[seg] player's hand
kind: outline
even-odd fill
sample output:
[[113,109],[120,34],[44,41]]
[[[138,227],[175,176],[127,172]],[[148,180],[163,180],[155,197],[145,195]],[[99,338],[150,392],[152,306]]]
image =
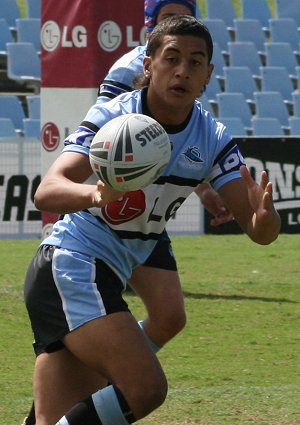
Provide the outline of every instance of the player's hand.
[[219,194],[214,190],[208,184],[202,183],[195,191],[199,197],[205,209],[214,216],[210,221],[210,225],[215,226],[221,225],[233,220],[233,216],[229,210],[225,207],[221,198]]
[[248,190],[248,197],[250,204],[255,212],[258,218],[260,217],[262,218],[267,217],[270,213],[274,214],[273,196],[273,192],[272,183],[269,181],[268,176],[266,171],[262,171],[260,184],[256,183],[251,176],[249,171],[246,166],[242,165],[240,168],[241,175],[245,182]]
[[125,192],[115,190],[108,185],[103,183],[100,179],[97,182],[97,187],[93,197],[93,206],[96,207],[102,208],[103,207],[107,204],[111,202],[115,201],[122,197]]

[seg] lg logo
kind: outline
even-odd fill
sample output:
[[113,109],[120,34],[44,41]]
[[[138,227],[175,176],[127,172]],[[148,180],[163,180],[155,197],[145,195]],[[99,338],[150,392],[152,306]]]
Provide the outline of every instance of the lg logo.
[[52,52],[60,45],[65,48],[76,47],[78,48],[87,47],[87,31],[84,26],[78,25],[73,27],[70,33],[67,26],[63,26],[62,32],[58,24],[54,21],[48,21],[44,23],[41,29],[41,41],[43,48],[47,51]]
[[[55,21],[49,20],[44,23],[41,29],[41,42],[44,49],[49,52],[53,51],[60,46],[60,47],[69,48],[73,47],[78,48],[86,48],[88,41],[88,30],[82,25],[77,25],[72,28],[64,25],[61,29]],[[107,52],[112,52],[118,49],[124,37],[120,27],[115,21],[104,21],[98,29],[97,38],[98,43],[103,50]],[[140,31],[139,40],[134,40],[133,33],[133,26],[126,26],[126,32],[125,36],[126,40],[126,44],[129,49],[145,43],[146,38],[146,34],[144,26]]]

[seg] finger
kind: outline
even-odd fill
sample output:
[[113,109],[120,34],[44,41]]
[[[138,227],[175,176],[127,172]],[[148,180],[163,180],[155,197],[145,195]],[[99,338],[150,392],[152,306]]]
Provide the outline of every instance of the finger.
[[245,165],[242,165],[240,168],[241,175],[246,184],[249,188],[253,187],[256,183],[255,182],[252,178],[252,177],[249,171]]
[[265,189],[269,181],[268,175],[266,171],[262,171],[261,175],[261,179],[260,186],[264,189]]

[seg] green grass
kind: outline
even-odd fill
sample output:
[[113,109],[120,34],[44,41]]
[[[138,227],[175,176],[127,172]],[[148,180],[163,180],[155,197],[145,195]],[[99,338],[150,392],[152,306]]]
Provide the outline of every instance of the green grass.
[[[146,425],[200,424],[205,425],[244,425],[248,424],[271,425],[299,424],[300,370],[300,317],[299,313],[300,293],[298,252],[300,241],[299,235],[281,235],[275,243],[266,247],[255,245],[244,236],[219,236],[173,237],[173,245],[177,258],[185,295],[188,323],[184,331],[160,351],[159,356],[168,377],[170,389],[166,404],[140,423]],[[39,242],[40,241],[0,241],[0,324],[1,334],[0,357],[1,368],[0,391],[0,425],[18,425],[30,406],[32,394],[31,380],[34,363],[34,357],[31,345],[32,336],[22,297],[22,284],[27,266]],[[137,297],[129,293],[126,297],[136,318],[143,317],[144,309]]]

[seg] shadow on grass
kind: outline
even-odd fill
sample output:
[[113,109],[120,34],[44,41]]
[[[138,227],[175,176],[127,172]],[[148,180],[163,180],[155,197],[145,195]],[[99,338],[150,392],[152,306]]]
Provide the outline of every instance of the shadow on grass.
[[241,301],[239,300],[256,301],[268,302],[281,303],[290,303],[297,304],[300,302],[292,300],[291,300],[284,298],[262,297],[255,296],[239,295],[234,294],[232,295],[210,294],[212,293],[204,294],[206,293],[193,293],[185,291],[183,291],[184,296],[187,298],[201,299],[216,300]]
[[[206,293],[194,293],[183,291],[184,296],[185,298],[200,299],[214,300],[237,301],[259,301],[271,303],[287,303],[298,304],[299,301],[292,300],[284,298],[266,297],[251,296],[243,295],[235,295],[237,294],[230,295],[226,295]],[[131,289],[127,289],[126,294],[133,297],[137,296]]]

